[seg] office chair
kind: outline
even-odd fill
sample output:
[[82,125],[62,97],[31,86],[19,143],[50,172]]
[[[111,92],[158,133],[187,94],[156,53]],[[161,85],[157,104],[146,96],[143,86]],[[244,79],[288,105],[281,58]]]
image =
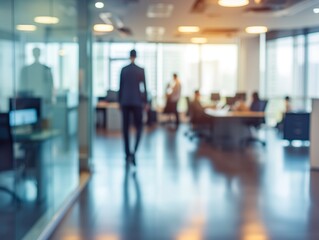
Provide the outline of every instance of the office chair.
[[[248,125],[250,131],[250,135],[248,138],[244,139],[245,145],[252,142],[258,142],[262,144],[264,147],[266,144],[266,142],[256,136],[256,133],[261,127],[265,122],[265,118],[264,117],[262,118],[255,118],[247,119],[246,123],[244,124]],[[257,101],[252,103],[250,107],[250,111],[259,112],[265,112],[267,105],[268,101],[266,100],[259,100]]]
[[236,100],[241,99],[245,101],[246,101],[247,97],[247,94],[244,92],[237,92],[235,95]]
[[[9,113],[0,113],[0,157],[1,155],[0,162],[0,173],[6,171],[10,171],[14,172],[15,170],[15,166],[14,162],[15,160],[14,155],[13,144],[13,140],[11,132]],[[6,192],[7,193],[12,196],[14,200],[20,202],[20,198],[18,197],[14,191],[14,189],[11,189],[6,186],[0,186],[0,191]]]
[[203,138],[208,141],[210,139],[212,128],[212,119],[208,118],[203,118],[203,113],[200,113],[195,110],[193,102],[187,101],[188,107],[189,121],[190,127],[189,131],[184,134],[191,140],[195,138],[196,137]]

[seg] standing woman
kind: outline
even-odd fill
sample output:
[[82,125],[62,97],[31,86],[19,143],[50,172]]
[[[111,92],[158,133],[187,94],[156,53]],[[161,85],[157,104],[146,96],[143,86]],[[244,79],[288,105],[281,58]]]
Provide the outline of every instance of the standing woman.
[[180,98],[181,94],[181,84],[177,74],[175,73],[174,72],[172,82],[167,86],[166,93],[167,101],[166,106],[164,112],[173,113],[175,114],[175,117],[176,129],[179,125],[179,115],[177,109],[177,104]]

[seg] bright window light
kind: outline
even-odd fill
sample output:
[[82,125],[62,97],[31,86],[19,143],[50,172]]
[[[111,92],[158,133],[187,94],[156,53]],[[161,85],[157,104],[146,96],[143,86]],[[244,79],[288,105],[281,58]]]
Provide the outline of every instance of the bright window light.
[[249,4],[249,0],[219,0],[218,3],[220,6],[227,7],[241,7]]
[[317,14],[319,13],[319,8],[314,8],[313,11],[316,15]]
[[264,33],[268,31],[267,27],[263,26],[249,26],[251,27],[247,27],[245,30],[247,33],[252,34],[257,34]]
[[200,28],[197,26],[179,26],[178,29],[179,32],[184,33],[195,33],[200,31]]
[[104,3],[102,2],[96,2],[95,5],[95,7],[100,9],[104,7]]

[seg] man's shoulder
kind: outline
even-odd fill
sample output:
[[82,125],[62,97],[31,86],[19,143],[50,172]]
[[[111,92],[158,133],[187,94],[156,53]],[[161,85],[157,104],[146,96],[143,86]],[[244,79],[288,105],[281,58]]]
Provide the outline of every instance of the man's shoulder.
[[123,67],[122,70],[123,71],[136,70],[140,71],[144,71],[145,70],[141,67],[134,64],[130,64],[128,65]]

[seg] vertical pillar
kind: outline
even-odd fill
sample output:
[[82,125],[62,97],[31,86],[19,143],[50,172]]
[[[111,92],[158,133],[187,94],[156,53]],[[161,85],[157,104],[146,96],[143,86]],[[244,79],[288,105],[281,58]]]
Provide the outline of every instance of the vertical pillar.
[[92,85],[92,72],[91,68],[92,62],[92,40],[89,7],[90,0],[77,0],[78,20],[78,34],[79,56],[79,92],[78,125],[79,140],[80,162],[80,170],[90,171],[90,164],[92,156],[93,123],[93,108]]

